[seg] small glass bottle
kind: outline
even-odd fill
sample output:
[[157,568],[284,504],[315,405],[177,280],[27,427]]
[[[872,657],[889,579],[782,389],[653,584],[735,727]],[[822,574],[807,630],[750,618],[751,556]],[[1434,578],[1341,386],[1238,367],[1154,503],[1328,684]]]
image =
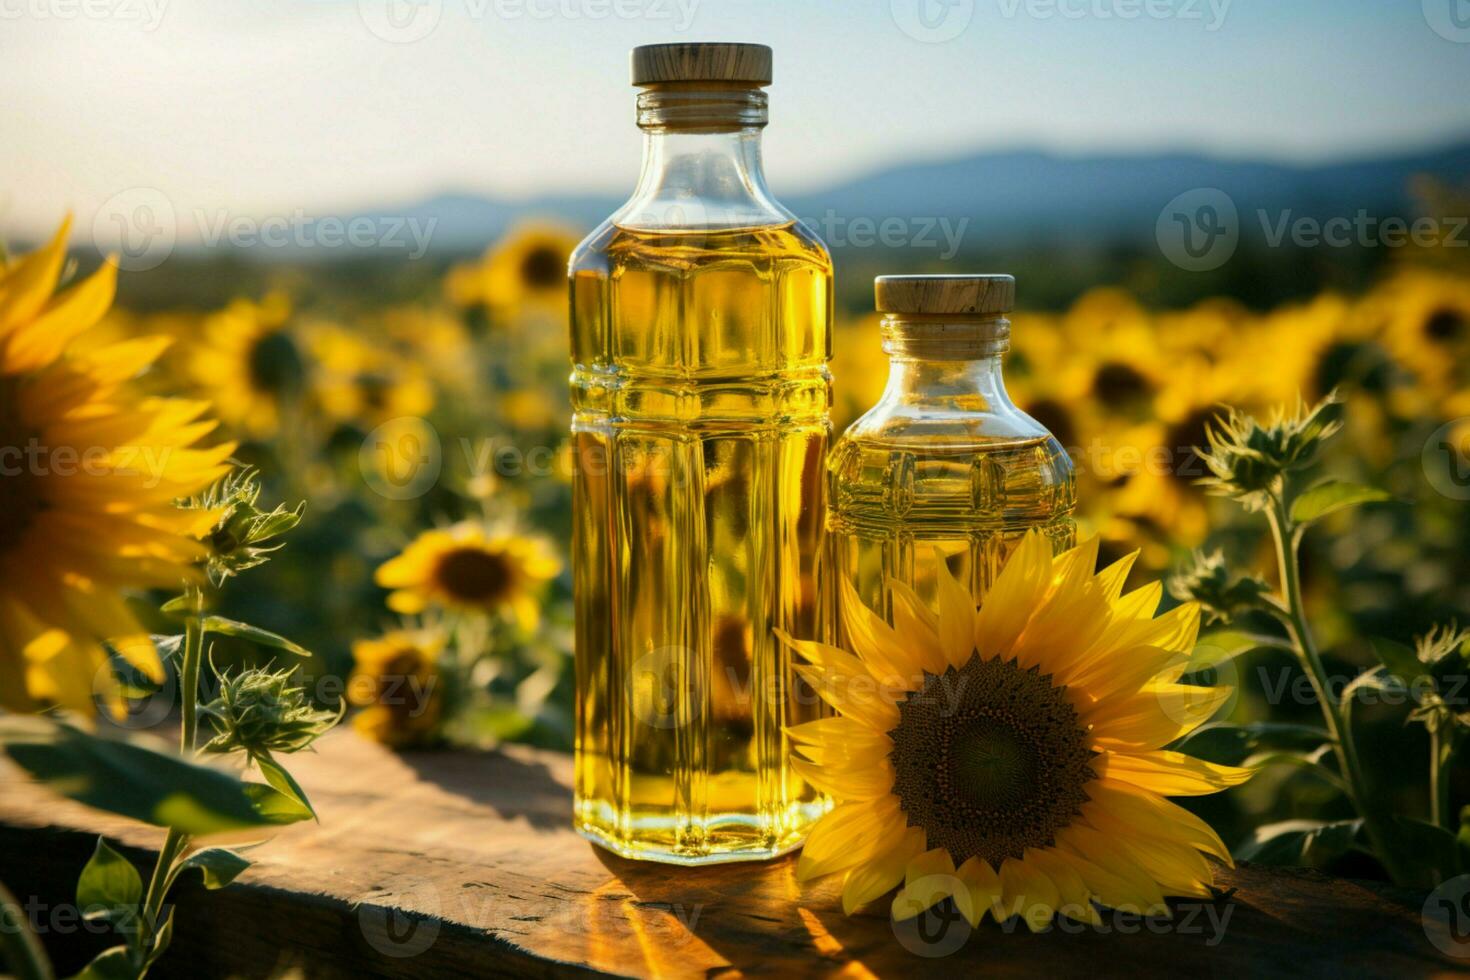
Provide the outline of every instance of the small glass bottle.
[[891,577],[912,586],[927,602],[936,603],[936,558],[946,561],[957,579],[981,599],[1018,542],[1030,528],[1042,528],[1059,552],[1074,542],[1075,477],[1071,460],[1050,432],[1011,403],[1002,378],[1002,358],[1008,349],[1015,280],[1005,275],[881,276],[874,283],[883,347],[890,360],[889,379],[880,400],[839,438],[829,458],[829,528],[836,576],[851,583],[868,607],[892,615],[884,580]]
[[687,864],[768,858],[797,847],[825,804],[792,768],[788,727],[820,715],[816,698],[798,695],[791,653],[773,631],[822,639],[828,630],[822,587],[825,453],[829,444],[831,261],[825,246],[769,195],[759,154],[771,73],[771,49],[751,44],[666,44],[635,48],[632,61],[644,147],[643,168],[632,198],[578,247],[570,261],[576,698],[575,824],[580,833],[624,856]]

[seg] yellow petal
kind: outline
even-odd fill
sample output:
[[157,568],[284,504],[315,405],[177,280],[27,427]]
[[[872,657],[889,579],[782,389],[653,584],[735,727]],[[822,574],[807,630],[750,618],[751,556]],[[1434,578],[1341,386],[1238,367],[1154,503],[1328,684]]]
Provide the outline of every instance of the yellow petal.
[[918,855],[909,861],[905,870],[904,887],[895,895],[891,907],[891,916],[896,922],[913,918],[952,895],[959,883],[955,876],[955,868],[948,850],[944,848],[936,848]]
[[1001,898],[1002,889],[999,877],[986,860],[976,856],[968,859],[957,869],[956,876],[966,888],[966,899],[956,898],[956,904],[971,926],[978,926],[987,912],[994,911]]
[[946,561],[938,558],[938,597],[939,601],[938,634],[945,660],[957,668],[963,666],[971,657],[974,651],[977,613],[972,596],[953,575]]
[[1172,751],[1154,751],[1141,753],[1104,752],[1093,764],[1100,777],[1120,781],[1163,796],[1201,795],[1212,793],[1238,785],[1248,780],[1254,773],[1253,769],[1217,764]]
[[844,715],[858,720],[871,729],[881,732],[891,731],[898,723],[900,716],[896,705],[884,695],[877,682],[870,674],[854,675],[837,675],[809,665],[796,664],[793,668],[815,691],[821,698]]
[[[941,674],[948,664],[941,644],[937,619],[908,585],[895,579],[889,579],[886,584],[892,596],[895,632],[906,641],[912,659],[921,670],[934,674]],[[910,678],[910,687],[917,687],[916,679]]]
[[921,677],[922,666],[914,656],[907,645],[882,618],[867,608],[849,581],[844,578],[840,586],[840,613],[847,639],[860,659],[873,665],[875,673],[884,676],[896,676],[916,687]]
[[886,851],[900,842],[904,829],[904,822],[895,797],[890,796],[876,801],[842,803],[822,817],[812,829],[803,847],[797,870],[797,879],[801,881],[844,870],[869,859],[880,851]]
[[[1187,843],[1233,867],[1233,858],[1217,833],[1200,817],[1170,801],[1131,784],[1106,780],[1089,782],[1087,789],[1092,804],[1083,807],[1084,814],[1093,825],[1106,832],[1110,829],[1120,832],[1131,831],[1146,837],[1161,836]],[[1094,813],[1100,808],[1104,814]]]
[[[1051,923],[1060,901],[1058,890],[1049,877],[1037,867],[1023,859],[1008,858],[1001,865],[999,875],[1002,891],[1000,903],[1005,919],[1018,914],[1032,932],[1040,932]],[[998,912],[997,919],[1003,918]]]
[[1039,531],[1028,532],[1009,558],[984,599],[976,619],[975,647],[984,656],[1008,655],[1031,615],[1051,585],[1051,544]]
[[793,769],[813,787],[842,801],[857,800],[874,800],[890,794],[893,784],[893,774],[891,766],[886,759],[875,766],[856,768],[817,765],[796,755],[788,760]]
[[842,900],[844,912],[850,915],[859,908],[879,897],[900,883],[909,860],[924,849],[924,832],[917,828],[908,828],[899,844],[892,849],[849,871],[843,890]]
[[1058,850],[1049,849],[1028,849],[1025,853],[1026,860],[1048,876],[1056,887],[1059,897],[1056,912],[1075,921],[1101,925],[1101,919],[1091,900],[1091,893],[1079,873]]

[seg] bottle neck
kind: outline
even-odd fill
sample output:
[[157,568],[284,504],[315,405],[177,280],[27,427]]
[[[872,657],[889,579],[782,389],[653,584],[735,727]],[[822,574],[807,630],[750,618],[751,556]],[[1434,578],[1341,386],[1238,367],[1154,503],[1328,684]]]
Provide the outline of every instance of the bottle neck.
[[761,133],[767,121],[765,92],[757,88],[730,86],[680,84],[649,87],[638,96],[638,124],[645,134],[642,168],[634,195],[613,220],[622,227],[664,231],[759,227],[788,222],[792,216],[774,200],[766,186],[761,159]]
[[890,352],[889,376],[878,406],[890,411],[899,410],[905,415],[919,413],[929,416],[992,413],[1015,409],[1006,390],[1003,375],[1003,353],[998,352],[987,356],[953,360],[937,360]]

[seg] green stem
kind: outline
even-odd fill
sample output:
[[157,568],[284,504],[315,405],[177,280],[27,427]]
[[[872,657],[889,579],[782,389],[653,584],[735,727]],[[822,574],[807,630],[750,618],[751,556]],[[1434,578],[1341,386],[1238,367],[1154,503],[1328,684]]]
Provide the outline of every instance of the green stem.
[[1431,822],[1453,833],[1450,820],[1450,785],[1449,774],[1455,739],[1453,732],[1446,732],[1443,724],[1430,732],[1431,758],[1430,772]]
[[1283,600],[1281,612],[1300,664],[1309,679],[1319,703],[1345,783],[1348,798],[1361,818],[1376,855],[1396,884],[1410,884],[1409,878],[1400,866],[1383,823],[1382,810],[1372,804],[1355,741],[1348,727],[1342,707],[1332,695],[1329,680],[1307,620],[1301,588],[1299,553],[1301,529],[1292,525],[1284,489],[1273,494],[1267,515],[1276,547]]
[[0,884],[0,952],[6,965],[14,972],[16,980],[54,980],[54,971],[40,943],[30,930],[25,909],[10,891]]
[[[194,754],[197,739],[199,682],[204,654],[204,630],[202,616],[203,593],[196,585],[187,585],[185,593],[190,608],[185,627],[179,686],[182,720],[180,742],[180,752],[186,758]],[[138,938],[134,953],[140,968],[146,961],[155,938],[163,903],[174,865],[189,847],[189,836],[171,827],[159,852],[145,897]]]

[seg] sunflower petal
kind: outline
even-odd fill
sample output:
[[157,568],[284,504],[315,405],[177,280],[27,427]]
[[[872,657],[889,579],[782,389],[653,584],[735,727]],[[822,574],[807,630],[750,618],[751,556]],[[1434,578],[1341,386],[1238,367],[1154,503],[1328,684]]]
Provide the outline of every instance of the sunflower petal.
[[844,912],[850,915],[859,908],[884,894],[902,881],[908,862],[924,848],[924,832],[916,828],[909,828],[900,842],[892,849],[849,871],[843,889],[842,900]]
[[1254,769],[1217,764],[1173,751],[1154,751],[1142,753],[1105,752],[1093,763],[1100,777],[1125,783],[1164,796],[1205,795],[1242,784],[1254,775]]

